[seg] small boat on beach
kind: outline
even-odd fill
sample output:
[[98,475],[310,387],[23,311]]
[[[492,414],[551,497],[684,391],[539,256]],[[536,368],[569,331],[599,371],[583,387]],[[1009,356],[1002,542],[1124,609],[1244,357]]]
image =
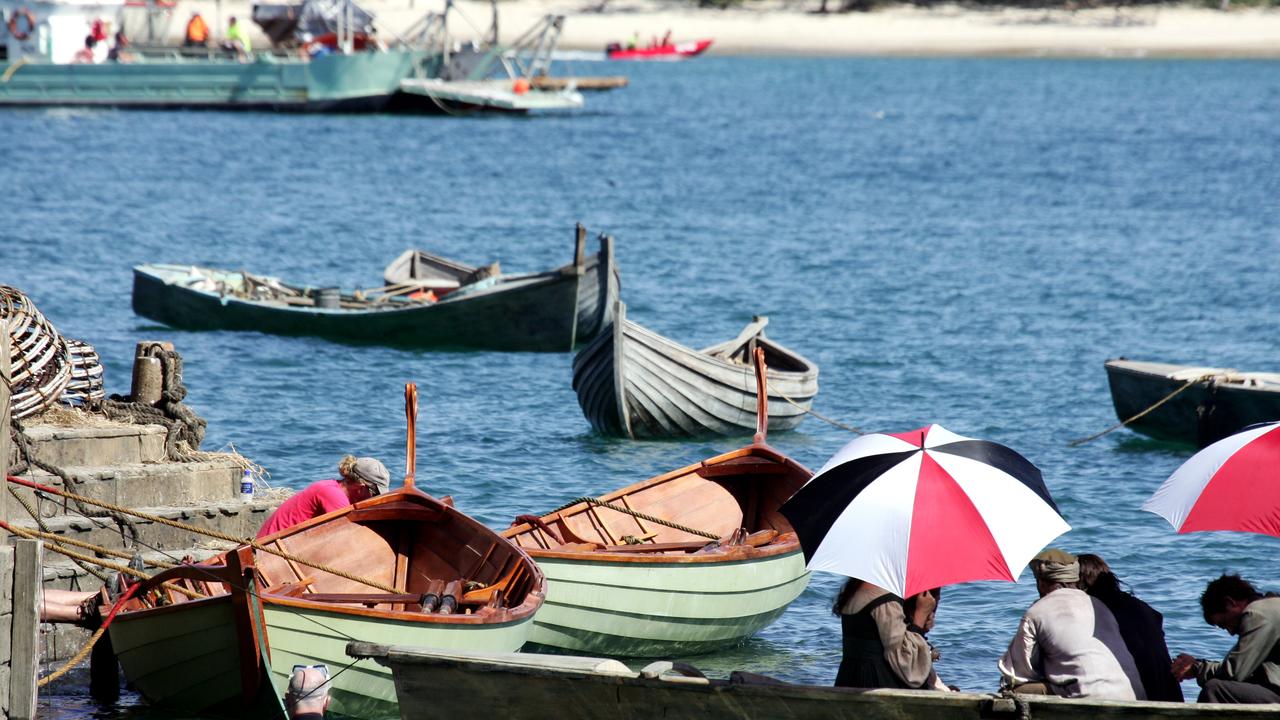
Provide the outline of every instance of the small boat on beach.
[[592,337],[610,319],[608,313],[619,290],[611,237],[601,236],[599,253],[589,259],[585,253],[585,230],[578,228],[573,262],[560,268],[539,273],[505,275],[491,267],[485,271],[413,251],[407,256],[421,260],[415,267],[427,268],[426,256],[431,258],[431,275],[371,290],[342,293],[336,288],[290,285],[272,277],[255,275],[248,272],[170,264],[150,264],[134,267],[133,308],[137,314],[175,327],[197,330],[247,330],[290,335],[311,335],[341,341],[410,347],[463,348],[515,351],[566,351]]
[[657,44],[646,47],[627,47],[619,43],[610,43],[606,48],[606,57],[610,60],[649,61],[670,61],[681,60],[694,57],[703,53],[709,48],[713,41],[708,38],[698,40],[673,43],[669,42]]
[[165,571],[129,589],[107,631],[127,679],[151,704],[184,712],[243,712],[242,717],[276,717],[293,665],[327,664],[331,669],[331,711],[353,718],[396,718],[396,696],[389,671],[371,662],[351,664],[344,651],[347,641],[408,642],[442,649],[514,652],[526,642],[545,594],[545,576],[526,553],[452,506],[450,499],[438,500],[414,488],[411,462],[404,487],[292,527],[199,564],[186,564]]
[[763,350],[768,367],[768,408],[770,428],[787,431],[799,425],[818,390],[818,367],[806,358],[763,335],[769,319],[758,315],[734,339],[700,350],[688,348],[626,319],[625,306],[619,302],[612,313],[612,322],[575,356],[573,367],[573,386],[584,414],[594,429],[604,435],[632,438],[665,438],[748,434],[756,427],[757,396],[751,361],[755,347]]
[[1119,358],[1106,361],[1105,365],[1116,414],[1122,422],[1146,412],[1128,424],[1131,429],[1157,439],[1204,447],[1254,424],[1280,420],[1280,373],[1264,372],[1243,372],[1233,369],[1182,365]]
[[[810,470],[765,444],[766,416],[752,444],[596,497],[576,499],[560,509],[539,516],[521,515],[503,535],[534,557],[549,579],[547,601],[536,619],[531,642],[568,651],[646,657],[699,653],[737,644],[775,621],[807,585],[809,574],[798,538],[778,508],[813,475]],[[762,366],[757,381],[764,383]]]
[[789,683],[749,672],[735,671],[726,679],[707,678],[691,666],[664,661],[652,663],[637,671],[616,659],[511,653],[454,652],[407,646],[352,642],[346,649],[351,658],[375,661],[393,670],[403,720],[455,716],[479,705],[508,720],[538,720],[547,717],[547,704],[554,698],[573,700],[554,703],[557,720],[593,720],[597,718],[665,718],[669,720],[739,720],[743,718],[786,718],[790,720],[899,720],[903,718],[927,718],[931,720],[976,720],[992,718],[1034,718],[1038,720],[1083,720],[1100,718],[1182,720],[1256,720],[1277,717],[1280,705],[1232,705],[1156,702],[1103,701],[1047,696],[884,689],[859,689]]

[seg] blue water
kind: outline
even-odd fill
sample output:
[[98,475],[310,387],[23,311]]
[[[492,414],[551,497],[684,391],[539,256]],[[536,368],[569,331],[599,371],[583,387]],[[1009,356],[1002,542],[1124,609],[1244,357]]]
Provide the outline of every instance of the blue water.
[[[683,64],[628,67],[630,88],[588,98],[588,109],[565,117],[469,119],[51,111],[2,111],[0,282],[23,288],[65,334],[92,342],[106,359],[108,390],[127,393],[132,346],[141,339],[171,339],[184,355],[190,404],[209,420],[205,450],[231,446],[267,467],[273,484],[294,487],[331,475],[343,453],[372,454],[404,467],[403,382],[418,382],[422,399],[418,481],[494,527],[577,496],[605,491],[740,445],[746,438],[698,442],[625,442],[593,436],[570,388],[571,355],[419,352],[241,333],[175,331],[135,316],[130,309],[131,264],[177,262],[244,268],[309,283],[375,286],[384,263],[411,245],[478,264],[500,258],[505,271],[546,269],[570,260],[573,222],[615,234],[630,318],[695,347],[731,337],[756,313],[770,315],[770,334],[821,364],[817,412],[866,429],[900,431],[931,423],[1012,446],[1038,465],[1073,530],[1057,543],[1076,552],[1098,552],[1165,616],[1171,650],[1220,657],[1232,640],[1200,619],[1197,600],[1205,582],[1225,569],[1280,590],[1274,538],[1227,533],[1181,536],[1138,506],[1192,451],[1120,431],[1075,449],[1067,443],[1114,423],[1102,362],[1115,355],[1262,370],[1280,370],[1276,359],[1280,190],[1280,74],[1272,62],[706,59]],[[1021,583],[972,583],[946,593],[931,640],[941,649],[940,675],[967,690],[990,690],[999,682],[995,664],[1036,592],[1027,574]],[[777,623],[739,649],[695,660],[716,673],[738,667],[798,681],[829,683],[839,661],[838,622],[826,611],[840,579],[822,574]],[[815,469],[852,435],[810,417],[797,432],[772,436],[775,446]],[[44,708],[50,717],[116,717],[136,710],[99,708],[81,698],[52,697]],[[580,64],[578,74],[617,73],[617,66]]]

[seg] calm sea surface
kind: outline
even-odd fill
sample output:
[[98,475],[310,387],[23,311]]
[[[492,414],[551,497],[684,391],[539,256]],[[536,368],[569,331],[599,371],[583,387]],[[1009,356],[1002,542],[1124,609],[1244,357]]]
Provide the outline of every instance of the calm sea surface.
[[[1117,355],[1278,371],[1280,74],[1273,62],[708,59],[681,64],[626,67],[633,84],[624,91],[591,96],[583,113],[545,118],[298,117],[258,114],[2,111],[0,282],[24,289],[64,334],[91,342],[106,359],[108,391],[127,393],[132,349],[139,339],[170,338],[185,356],[189,403],[209,421],[205,450],[232,446],[269,469],[273,485],[297,488],[332,474],[343,453],[378,455],[398,470],[404,463],[403,382],[420,386],[419,482],[495,528],[518,513],[551,510],[569,498],[606,491],[741,445],[746,438],[698,442],[626,442],[593,436],[570,387],[572,355],[418,352],[244,333],[176,331],[133,315],[130,266],[151,261],[239,267],[304,283],[375,287],[385,262],[414,245],[475,264],[500,259],[506,271],[545,269],[570,261],[574,222],[616,235],[629,317],[688,345],[703,346],[732,336],[756,313],[770,316],[769,334],[821,364],[817,411],[861,428],[902,432],[935,421],[959,433],[1009,444],[1039,465],[1072,530],[1058,544],[1103,555],[1165,617],[1170,649],[1220,657],[1232,641],[1200,620],[1197,599],[1205,582],[1226,569],[1280,590],[1277,539],[1228,532],[1181,536],[1138,506],[1191,452],[1121,431],[1075,449],[1067,443],[1114,423],[1102,362]],[[990,690],[997,685],[996,661],[1036,593],[1027,573],[1021,583],[972,583],[946,593],[932,639],[942,652],[939,674],[968,690]],[[738,667],[807,683],[831,683],[840,657],[838,623],[827,610],[840,579],[823,575],[774,626],[739,648],[694,661],[717,674]],[[814,468],[852,437],[848,432],[809,418],[797,432],[772,436],[774,445]],[[113,710],[74,696],[43,699],[46,718],[116,718],[142,714],[135,695]],[[578,74],[615,73],[623,67],[581,63]]]

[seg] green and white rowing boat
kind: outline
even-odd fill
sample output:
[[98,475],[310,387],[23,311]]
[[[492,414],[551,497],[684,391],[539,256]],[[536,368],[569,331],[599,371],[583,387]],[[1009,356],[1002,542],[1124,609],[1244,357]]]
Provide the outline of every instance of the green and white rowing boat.
[[346,643],[356,638],[378,642],[410,642],[443,649],[515,652],[526,642],[545,593],[545,578],[529,556],[450,505],[407,487],[293,527],[205,563],[169,569],[141,585],[108,629],[125,675],[150,703],[184,712],[234,712],[251,717],[275,716],[294,665],[327,664],[331,672],[332,711],[353,718],[393,718],[399,716],[390,671],[370,661],[352,662],[345,654]]
[[[809,578],[798,537],[777,509],[813,475],[809,470],[764,443],[767,412],[760,411],[761,427],[753,444],[595,498],[584,498],[543,516],[522,515],[504,534],[536,559],[548,578],[547,602],[537,617],[531,642],[573,652],[642,657],[686,655],[737,644],[772,623],[804,589]],[[756,366],[760,397],[765,398],[763,360],[757,353]]]

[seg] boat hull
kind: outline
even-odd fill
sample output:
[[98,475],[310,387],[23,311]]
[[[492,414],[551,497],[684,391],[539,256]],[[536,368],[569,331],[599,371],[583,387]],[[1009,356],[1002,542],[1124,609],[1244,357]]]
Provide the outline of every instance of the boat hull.
[[332,54],[307,62],[291,58],[239,63],[233,59],[151,60],[145,62],[88,64],[0,63],[0,71],[8,80],[0,85],[0,106],[107,107],[141,109],[267,110],[293,112],[381,112],[415,63],[415,52],[394,51],[383,53]]
[[1116,414],[1123,421],[1147,410],[1164,399],[1168,400],[1128,425],[1133,430],[1160,440],[1206,446],[1256,423],[1280,420],[1280,385],[1264,386],[1222,382],[1200,382],[1172,395],[1187,383],[1188,375],[1196,376],[1197,369],[1189,366],[1118,359],[1109,361],[1105,365]]
[[[573,385],[585,417],[596,431],[609,436],[637,438],[673,438],[752,434],[757,428],[757,398],[753,367],[730,363],[674,342],[625,319],[625,307],[618,306],[609,326],[575,357]],[[769,430],[790,430],[800,425],[818,390],[818,368],[785,348],[761,337],[761,345],[777,353],[784,353],[806,367],[802,372],[767,369]]]
[[787,683],[737,671],[727,680],[683,676],[652,667],[636,672],[618,662],[596,658],[466,653],[451,654],[404,646],[385,647],[353,642],[348,650],[353,656],[373,659],[393,669],[402,716],[406,720],[434,717],[449,717],[479,706],[497,717],[521,720],[549,717],[551,707],[557,720],[666,718],[670,720],[738,720],[742,718],[787,718],[791,720],[900,720],[907,717],[934,720],[977,720],[981,718],[1020,717],[1042,720],[1083,720],[1103,717],[1178,720],[1250,720],[1276,716],[1280,705],[1231,705],[1104,701],[1024,695],[1010,696],[956,692],[841,688]]
[[371,622],[340,614],[268,604],[263,608],[270,647],[272,683],[278,695],[284,696],[293,665],[327,664],[332,675],[330,711],[349,717],[370,720],[391,720],[399,716],[393,679],[389,669],[370,661],[353,662],[344,651],[348,640],[354,638],[379,643],[408,643],[445,650],[471,650],[493,652],[514,652],[524,645],[534,628],[531,616],[503,624],[447,626],[405,622]]
[[683,42],[665,46],[646,48],[609,50],[605,53],[609,60],[628,61],[676,61],[694,57],[703,53],[711,46],[713,40],[699,40],[697,41]]
[[162,609],[145,617],[118,616],[109,629],[112,645],[126,678],[151,704],[164,708],[181,708],[196,712],[236,704],[241,696],[240,656],[237,636],[229,630],[234,624],[232,605],[228,595],[185,605],[182,609]]
[[534,620],[531,643],[570,651],[634,657],[680,656],[706,652],[738,644],[774,622],[806,587],[809,578],[801,552],[797,551],[763,558],[709,562],[614,562],[561,558],[534,551],[530,553],[548,577],[548,591],[546,601]]
[[564,351],[572,349],[581,332],[591,332],[608,319],[599,308],[608,306],[607,295],[594,299],[594,293],[617,293],[617,276],[610,251],[592,258],[580,269],[573,266],[503,282],[482,290],[447,297],[439,303],[370,310],[324,309],[250,300],[187,288],[174,279],[186,271],[186,266],[155,265],[134,267],[133,308],[137,314],[175,327],[197,330],[249,330],[276,334],[317,336],[340,341],[415,347],[481,349],[507,351]]

